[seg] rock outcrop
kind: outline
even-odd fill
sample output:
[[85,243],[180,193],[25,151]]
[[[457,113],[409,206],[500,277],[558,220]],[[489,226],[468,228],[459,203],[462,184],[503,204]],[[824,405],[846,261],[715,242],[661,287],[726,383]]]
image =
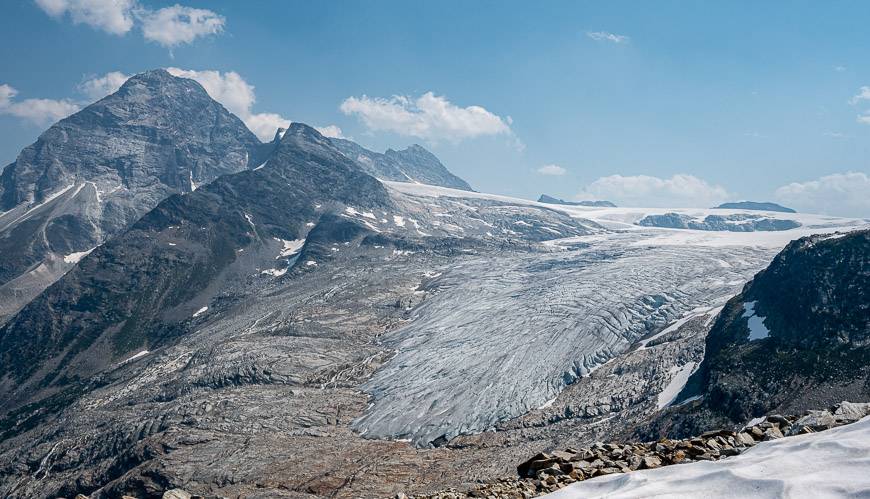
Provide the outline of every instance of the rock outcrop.
[[690,434],[705,426],[743,420],[772,411],[797,412],[843,400],[870,401],[870,230],[806,237],[792,242],[776,256],[768,267],[759,273],[724,307],[707,337],[704,360],[688,382],[679,400],[698,399],[693,403],[665,413],[652,424],[648,436]]

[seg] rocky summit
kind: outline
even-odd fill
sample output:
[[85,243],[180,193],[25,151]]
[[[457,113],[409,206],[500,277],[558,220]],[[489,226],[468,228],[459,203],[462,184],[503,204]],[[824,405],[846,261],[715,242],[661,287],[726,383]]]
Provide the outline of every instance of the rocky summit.
[[0,175],[0,290],[0,323],[6,319],[71,268],[86,254],[113,236],[120,233],[171,194],[190,192],[224,174],[233,173],[257,166],[266,151],[260,142],[239,119],[210,97],[200,84],[188,79],[174,77],[164,70],[154,70],[132,77],[116,92],[53,125],[21,153]]

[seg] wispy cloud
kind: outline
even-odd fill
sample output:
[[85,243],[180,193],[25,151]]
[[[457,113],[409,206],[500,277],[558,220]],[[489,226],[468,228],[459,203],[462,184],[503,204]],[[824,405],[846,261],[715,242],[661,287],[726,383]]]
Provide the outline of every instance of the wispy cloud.
[[19,91],[7,84],[0,84],[0,114],[13,116],[39,126],[45,125],[66,117],[80,109],[79,105],[67,99],[58,100],[50,99],[33,98],[21,100],[15,100]]
[[564,167],[554,164],[548,164],[542,166],[536,170],[539,174],[551,176],[561,176],[566,175],[567,171]]
[[328,125],[321,127],[313,127],[322,135],[331,138],[345,138],[341,128],[335,125]]
[[57,19],[69,18],[74,24],[85,24],[114,35],[124,35],[138,25],[145,40],[152,41],[170,49],[183,44],[189,44],[198,38],[218,34],[223,31],[226,21],[224,17],[210,10],[189,7],[176,4],[171,6],[153,10],[134,0],[35,0],[36,5],[50,16]]
[[129,79],[130,75],[117,71],[113,71],[101,76],[92,76],[83,80],[78,86],[78,90],[92,101],[97,100],[116,91]]
[[609,200],[625,206],[664,207],[704,207],[713,206],[728,199],[729,194],[725,188],[711,184],[700,178],[686,174],[678,174],[668,178],[662,178],[646,175],[624,176],[618,174],[599,178],[578,193],[577,198],[591,200]]
[[846,66],[838,65],[833,67],[836,72],[843,72],[847,70]]
[[371,131],[386,131],[436,142],[444,140],[454,142],[476,137],[502,135],[513,136],[510,126],[512,122],[510,117],[503,118],[479,106],[460,107],[450,102],[446,97],[427,92],[416,98],[405,96],[394,96],[390,98],[369,97],[365,95],[358,97],[349,97],[341,103],[340,110],[347,115],[355,115]]
[[859,90],[858,94],[852,97],[849,102],[850,104],[855,105],[863,101],[870,100],[870,86],[862,86]]
[[[168,71],[175,76],[193,79],[202,85],[211,97],[222,104],[231,112],[237,115],[255,135],[264,141],[269,141],[274,137],[278,128],[286,128],[291,124],[291,120],[276,113],[253,113],[253,107],[256,102],[255,87],[249,83],[238,73],[233,71],[223,72],[212,70],[191,70],[169,67]],[[330,137],[343,137],[341,129],[333,124],[320,127],[314,126],[322,135]]]
[[212,70],[190,70],[171,67],[166,70],[175,76],[193,79],[201,84],[210,96],[222,104],[230,111],[235,114],[262,140],[271,140],[276,132],[277,128],[286,128],[291,124],[290,120],[274,113],[255,113],[251,110],[256,101],[255,87],[247,82],[241,75],[233,71],[223,72]]
[[625,44],[630,42],[630,37],[625,35],[616,34],[604,31],[587,31],[586,36],[596,41],[604,41],[613,43],[618,44]]
[[76,24],[85,24],[115,35],[122,35],[131,30],[134,24],[134,11],[137,7],[137,2],[133,0],[35,0],[36,4],[51,17],[60,18],[67,16]]
[[827,132],[824,132],[822,135],[826,137],[837,138],[848,138],[852,137],[850,135],[839,132],[836,132],[831,131]]
[[175,5],[141,15],[143,36],[146,40],[153,41],[170,49],[181,44],[189,44],[199,37],[217,34],[223,31],[225,23],[225,18],[209,10]]
[[[857,94],[850,99],[849,103],[853,105],[857,105],[865,101],[870,101],[870,86],[862,86]],[[857,122],[865,124],[870,124],[870,109],[864,111],[856,117]]]

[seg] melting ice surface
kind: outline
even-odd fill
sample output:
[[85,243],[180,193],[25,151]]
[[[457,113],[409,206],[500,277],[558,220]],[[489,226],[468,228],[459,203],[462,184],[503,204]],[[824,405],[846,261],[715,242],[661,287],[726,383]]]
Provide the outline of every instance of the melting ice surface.
[[743,304],[744,309],[743,318],[748,318],[748,326],[750,330],[750,334],[749,337],[750,341],[767,338],[769,335],[769,331],[763,322],[764,318],[757,315],[754,310],[757,301],[751,301]]

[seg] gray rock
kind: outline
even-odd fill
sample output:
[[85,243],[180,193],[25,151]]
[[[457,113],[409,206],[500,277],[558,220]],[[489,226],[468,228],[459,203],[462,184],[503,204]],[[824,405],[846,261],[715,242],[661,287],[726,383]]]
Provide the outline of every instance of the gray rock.
[[870,403],[855,403],[844,401],[837,406],[833,414],[833,417],[837,422],[842,424],[855,422],[870,414]]
[[35,143],[25,148],[13,163],[4,168],[0,177],[0,291],[0,323],[72,268],[77,260],[103,242],[126,229],[136,220],[172,194],[190,192],[224,174],[239,172],[254,166],[264,151],[260,142],[239,119],[210,97],[199,83],[189,79],[177,78],[161,69],[133,76],[115,93],[58,122],[42,134]]
[[805,426],[810,428],[815,431],[819,431],[832,428],[837,425],[837,420],[830,412],[823,410],[821,411],[811,411],[806,415],[797,420],[794,424],[794,426],[799,428]]
[[174,488],[176,489],[171,489],[164,492],[161,499],[191,499],[191,494],[182,489]]
[[778,427],[774,426],[765,430],[763,440],[767,441],[782,438],[784,436]]

